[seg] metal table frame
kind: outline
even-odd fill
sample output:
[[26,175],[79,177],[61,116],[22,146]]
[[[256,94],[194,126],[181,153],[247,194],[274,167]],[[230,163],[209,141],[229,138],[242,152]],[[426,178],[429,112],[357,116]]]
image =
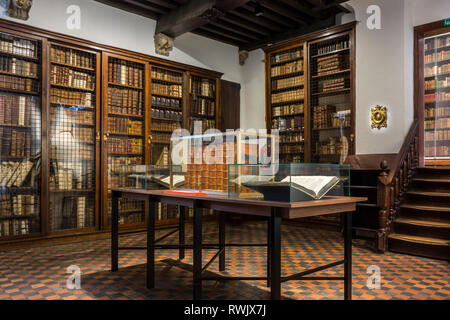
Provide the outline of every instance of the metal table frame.
[[[351,300],[352,296],[352,211],[342,211],[338,208],[325,214],[340,212],[343,221],[344,235],[344,260],[342,260],[284,277],[281,276],[281,229],[283,208],[274,206],[270,207],[270,214],[266,214],[268,223],[267,234],[267,243],[257,244],[248,244],[226,243],[225,230],[225,212],[219,210],[219,243],[203,243],[202,234],[202,209],[224,207],[223,199],[208,197],[198,199],[182,195],[176,196],[164,196],[160,194],[152,194],[152,191],[143,192],[130,189],[118,189],[112,191],[111,262],[111,272],[118,271],[118,254],[120,250],[147,250],[147,269],[146,285],[149,290],[155,287],[155,249],[179,250],[179,260],[184,259],[186,249],[193,249],[193,300],[202,299],[202,281],[214,280],[218,281],[237,280],[266,280],[271,292],[271,299],[278,301],[281,297],[281,282],[299,280],[303,281],[312,280],[337,280],[344,281],[344,300]],[[226,265],[226,247],[267,247],[267,275],[263,277],[236,277],[222,276],[212,277],[202,275],[214,261],[219,257],[219,271],[225,271]],[[119,226],[118,199],[123,197],[148,201],[147,232],[147,247],[119,247]],[[157,202],[161,202],[180,206],[179,226],[155,240],[155,229],[156,207]],[[194,212],[193,223],[193,244],[185,244],[185,221],[186,207],[192,207]],[[344,275],[339,277],[308,276],[314,273],[337,266],[344,264]],[[202,266],[202,253],[203,249],[218,249],[217,253],[211,258],[209,262]],[[157,243],[178,231],[179,236],[179,243],[174,245]],[[235,205],[233,209],[233,213],[251,214],[245,208]],[[352,204],[365,200],[365,198],[354,198]],[[257,206],[255,201],[250,205]]]

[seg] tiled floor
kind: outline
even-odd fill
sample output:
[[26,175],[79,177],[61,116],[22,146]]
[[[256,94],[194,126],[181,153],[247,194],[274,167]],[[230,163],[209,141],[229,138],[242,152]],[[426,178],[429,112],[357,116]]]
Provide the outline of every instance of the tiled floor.
[[[156,288],[150,291],[145,288],[145,251],[120,251],[120,270],[116,273],[110,273],[110,240],[99,240],[85,242],[4,252],[0,252],[0,299],[191,299],[192,295],[191,251],[187,250],[185,261],[177,262],[178,252],[174,250],[157,251]],[[353,249],[353,299],[450,299],[450,270],[448,262],[391,253],[381,255],[354,244]],[[335,261],[343,259],[343,249],[341,235],[334,232],[301,228],[293,226],[283,226],[283,275],[287,275]],[[270,295],[264,281],[230,281],[224,282],[206,281],[204,285],[204,299],[269,299]],[[343,299],[343,281],[293,281],[282,284],[283,299]],[[237,247],[227,249],[227,274],[234,275],[264,276],[266,267],[265,248],[243,248]],[[228,229],[227,242],[263,242],[266,238],[266,228],[264,223],[254,223]],[[69,290],[66,286],[68,275],[65,270],[72,265],[78,266],[82,273],[80,290]],[[382,288],[369,290],[366,284],[368,279],[367,268],[372,265],[380,267]],[[145,245],[145,234],[121,236],[121,246]],[[204,228],[204,242],[217,241],[217,231],[214,225],[207,224]],[[341,276],[344,268],[340,266],[320,272],[315,275]],[[204,253],[204,264],[215,254],[213,250]],[[218,272],[218,260],[209,267],[210,272]],[[175,234],[164,242],[168,243],[176,243],[178,236]],[[158,231],[157,236],[168,232]],[[188,238],[191,230],[187,230]]]

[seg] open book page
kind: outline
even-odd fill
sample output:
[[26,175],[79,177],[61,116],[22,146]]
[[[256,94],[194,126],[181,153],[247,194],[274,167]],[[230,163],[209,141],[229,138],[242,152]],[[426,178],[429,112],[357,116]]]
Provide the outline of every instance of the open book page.
[[272,181],[274,177],[272,175],[268,176],[247,175],[246,175],[237,178],[232,181],[235,183],[239,183],[244,184],[254,182],[267,182]]
[[282,180],[282,182],[290,182],[297,185],[301,187],[301,189],[305,191],[313,197],[319,199],[329,191],[333,187],[339,182],[339,178],[332,176],[289,176]]

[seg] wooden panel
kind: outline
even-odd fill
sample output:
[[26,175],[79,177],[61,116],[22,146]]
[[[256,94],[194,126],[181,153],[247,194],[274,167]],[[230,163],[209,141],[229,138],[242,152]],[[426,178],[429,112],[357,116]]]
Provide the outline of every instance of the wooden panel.
[[233,129],[235,130],[240,128],[240,92],[241,88],[240,84],[231,82],[229,81],[221,80],[221,125],[222,131],[229,129]]

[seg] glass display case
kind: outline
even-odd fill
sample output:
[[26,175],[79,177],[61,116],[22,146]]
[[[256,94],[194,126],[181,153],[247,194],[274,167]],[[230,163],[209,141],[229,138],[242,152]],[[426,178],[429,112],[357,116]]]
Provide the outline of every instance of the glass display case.
[[181,166],[181,172],[184,177],[183,183],[175,179],[173,187],[179,189],[228,193],[228,164],[269,164],[278,162],[278,136],[264,133],[237,131],[231,131],[225,133],[217,132],[213,132],[209,134],[189,136],[174,136],[171,140],[171,159],[173,164]]
[[123,165],[119,167],[119,188],[149,190],[158,190],[171,189],[179,183],[184,181],[184,174],[181,166],[163,165]]
[[344,165],[310,164],[288,163],[274,163],[270,165],[236,164],[230,164],[228,167],[228,178],[228,197],[259,199],[269,201],[273,201],[294,202],[312,200],[319,200],[325,197],[334,196],[350,196],[350,165]]

